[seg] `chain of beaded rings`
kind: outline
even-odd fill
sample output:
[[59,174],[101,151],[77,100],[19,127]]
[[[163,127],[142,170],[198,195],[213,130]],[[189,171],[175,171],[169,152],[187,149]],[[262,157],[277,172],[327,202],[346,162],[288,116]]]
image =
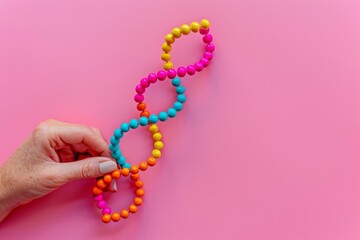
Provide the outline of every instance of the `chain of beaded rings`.
[[[140,82],[135,88],[136,94],[133,98],[137,103],[137,108],[140,112],[140,118],[131,120],[127,123],[121,124],[120,128],[116,129],[110,140],[109,148],[114,158],[121,168],[98,179],[96,185],[93,189],[93,194],[97,204],[98,208],[102,209],[102,220],[105,224],[111,221],[117,222],[122,218],[127,218],[129,214],[137,212],[137,208],[142,204],[144,195],[143,182],[139,180],[139,170],[144,171],[150,166],[153,167],[161,156],[161,151],[164,146],[162,141],[162,136],[156,123],[160,120],[162,122],[177,115],[177,112],[182,110],[183,104],[186,100],[185,89],[181,84],[180,77],[184,77],[186,74],[191,75],[201,71],[208,66],[213,57],[212,52],[216,49],[212,42],[213,38],[209,31],[210,22],[204,18],[200,23],[193,22],[189,25],[185,24],[178,28],[174,28],[171,33],[165,36],[165,42],[162,46],[163,53],[161,54],[161,58],[165,63],[162,70],[155,73],[151,73],[146,77],[142,78]],[[148,126],[154,141],[154,149],[152,152],[152,156],[148,158],[146,162],[142,162],[138,165],[132,165],[128,163],[120,150],[120,141],[124,134],[131,129],[135,129],[139,126]],[[178,67],[177,70],[173,69],[170,52],[175,39],[179,38],[183,35],[188,35],[191,31],[195,33],[198,32],[203,35],[203,41],[206,45],[205,52],[200,60],[194,64],[186,67]],[[114,212],[108,207],[106,202],[103,197],[102,192],[113,179],[116,180],[122,176],[130,176],[136,188],[134,201],[127,209],[123,209],[120,213]],[[144,101],[144,93],[149,86],[159,81],[163,81],[167,78],[172,79],[172,85],[176,88],[177,100],[167,111],[163,111],[158,114],[150,114]]]

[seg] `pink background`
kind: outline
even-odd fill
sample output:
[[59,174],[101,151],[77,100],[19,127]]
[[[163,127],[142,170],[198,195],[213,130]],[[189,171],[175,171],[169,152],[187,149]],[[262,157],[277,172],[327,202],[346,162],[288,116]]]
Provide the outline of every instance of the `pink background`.
[[[166,146],[164,156],[156,167],[143,175],[146,189],[145,203],[140,212],[122,223],[103,225],[90,195],[93,179],[79,181],[65,186],[45,197],[15,210],[0,226],[0,237],[6,239],[157,239],[244,239],[249,240],[360,239],[360,48],[360,2],[348,0],[335,1],[303,0],[249,1],[245,0],[197,1],[192,0],[172,1],[167,0],[109,1],[78,0],[49,1],[1,0],[0,5],[0,158],[3,163],[29,134],[39,121],[50,118],[100,127],[107,140],[118,125],[138,115],[133,100],[134,88],[141,77],[161,68],[160,53],[164,35],[174,27],[205,17],[210,19],[217,49],[213,63],[208,69],[192,78],[184,79],[189,101],[179,116],[161,125]],[[123,150],[134,163],[150,155],[151,142],[146,129],[131,132],[126,138]],[[190,63],[201,57],[201,40],[197,34],[180,41],[174,46],[173,57],[176,65]],[[174,90],[168,82],[154,86],[146,96],[152,111],[158,111],[168,106],[175,98]],[[119,192],[111,197],[110,204],[115,208],[123,208],[132,197],[127,183],[119,183]]]

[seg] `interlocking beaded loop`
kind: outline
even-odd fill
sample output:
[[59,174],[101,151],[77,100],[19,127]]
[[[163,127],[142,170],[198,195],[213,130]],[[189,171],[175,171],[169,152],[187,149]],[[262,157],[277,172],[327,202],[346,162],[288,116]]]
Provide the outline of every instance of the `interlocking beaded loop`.
[[[199,22],[193,22],[189,25],[185,24],[178,28],[174,28],[171,33],[165,35],[165,42],[162,46],[163,53],[161,54],[161,58],[165,63],[163,67],[165,70],[160,70],[156,73],[150,73],[148,76],[141,79],[139,84],[135,88],[136,94],[133,98],[137,103],[137,108],[140,112],[140,119],[133,119],[128,122],[122,123],[119,128],[114,131],[114,135],[111,137],[109,147],[115,160],[118,163],[119,169],[98,179],[92,192],[97,203],[97,207],[102,209],[102,220],[105,224],[111,221],[117,222],[122,218],[127,218],[129,214],[137,212],[138,206],[142,205],[144,192],[143,187],[143,182],[139,180],[140,175],[140,171],[145,171],[149,166],[151,167],[155,165],[157,161],[161,156],[161,151],[164,146],[162,140],[162,136],[156,123],[159,121],[165,122],[168,118],[174,118],[177,114],[177,112],[181,111],[186,100],[185,89],[181,84],[181,79],[178,77],[183,77],[186,75],[193,75],[197,72],[201,71],[208,66],[213,57],[213,52],[216,48],[212,42],[213,38],[209,31],[210,24],[208,20],[204,19]],[[140,126],[149,126],[149,130],[152,135],[154,148],[150,157],[138,165],[131,165],[122,154],[119,144],[125,133],[131,129],[135,129]],[[186,67],[180,66],[175,70],[171,61],[171,57],[170,53],[174,42],[183,35],[188,35],[190,32],[199,33],[203,36],[203,41],[205,44],[205,52],[199,61]],[[114,180],[118,179],[122,176],[130,176],[136,188],[133,203],[126,209],[124,209],[120,212],[113,212],[108,206],[102,195],[103,190]],[[144,94],[147,88],[158,81],[163,81],[168,78],[172,80],[172,85],[176,88],[177,98],[176,102],[168,109],[157,114],[152,114],[146,109],[147,107],[144,101]]]

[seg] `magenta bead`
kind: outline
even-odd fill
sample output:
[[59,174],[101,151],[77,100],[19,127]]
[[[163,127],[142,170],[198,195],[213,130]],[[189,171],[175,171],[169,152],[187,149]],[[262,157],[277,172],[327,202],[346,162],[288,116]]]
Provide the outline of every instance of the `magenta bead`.
[[170,69],[169,71],[168,69],[167,76],[171,79],[175,78],[177,74],[175,69]]
[[148,78],[142,78],[140,82],[141,86],[144,88],[146,88],[150,86],[150,82]]
[[210,28],[206,29],[201,28],[199,32],[200,32],[201,35],[205,35],[209,33]]
[[196,71],[195,66],[191,65],[190,64],[187,68],[187,74],[192,75],[194,75]]
[[135,90],[138,94],[142,94],[146,91],[145,90],[140,84],[136,86]]
[[205,46],[205,50],[208,52],[213,52],[215,49],[215,45],[211,43],[210,43]]
[[103,200],[103,195],[101,194],[95,197],[96,202],[97,201],[99,201]]
[[155,73],[150,73],[148,76],[148,78],[150,82],[151,83],[155,83],[157,81],[157,77]]
[[103,200],[102,200],[98,202],[97,205],[98,208],[102,209],[106,207],[106,202]]
[[203,42],[206,43],[211,43],[213,39],[212,35],[210,34],[206,34],[203,38]]
[[179,67],[177,70],[177,75],[180,77],[184,77],[185,76],[187,72],[185,67]]
[[205,58],[209,60],[211,60],[213,58],[213,54],[210,52],[205,52],[203,56]]
[[204,67],[202,63],[201,62],[197,62],[196,64],[195,62],[195,67],[196,71],[200,72],[201,71],[202,71]]
[[157,76],[160,81],[161,81],[165,80],[167,75],[166,71],[162,70],[160,70],[159,72],[158,70]]
[[111,210],[112,211],[109,207],[105,207],[104,209],[103,207],[102,214],[111,214]]
[[144,100],[144,96],[142,94],[138,94],[134,96],[134,100],[139,103],[143,101]]
[[209,64],[209,60],[205,58],[203,58],[198,62],[202,63],[203,67],[207,67]]

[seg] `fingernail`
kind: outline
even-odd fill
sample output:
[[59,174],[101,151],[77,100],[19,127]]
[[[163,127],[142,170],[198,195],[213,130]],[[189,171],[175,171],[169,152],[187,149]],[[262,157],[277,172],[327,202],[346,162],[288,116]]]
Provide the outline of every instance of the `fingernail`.
[[117,190],[117,185],[115,180],[113,178],[112,180],[109,187],[110,189],[109,190],[113,192],[116,192]]
[[99,167],[100,173],[104,174],[107,173],[111,172],[117,169],[117,164],[115,162],[111,161],[106,161],[101,163],[100,162]]

